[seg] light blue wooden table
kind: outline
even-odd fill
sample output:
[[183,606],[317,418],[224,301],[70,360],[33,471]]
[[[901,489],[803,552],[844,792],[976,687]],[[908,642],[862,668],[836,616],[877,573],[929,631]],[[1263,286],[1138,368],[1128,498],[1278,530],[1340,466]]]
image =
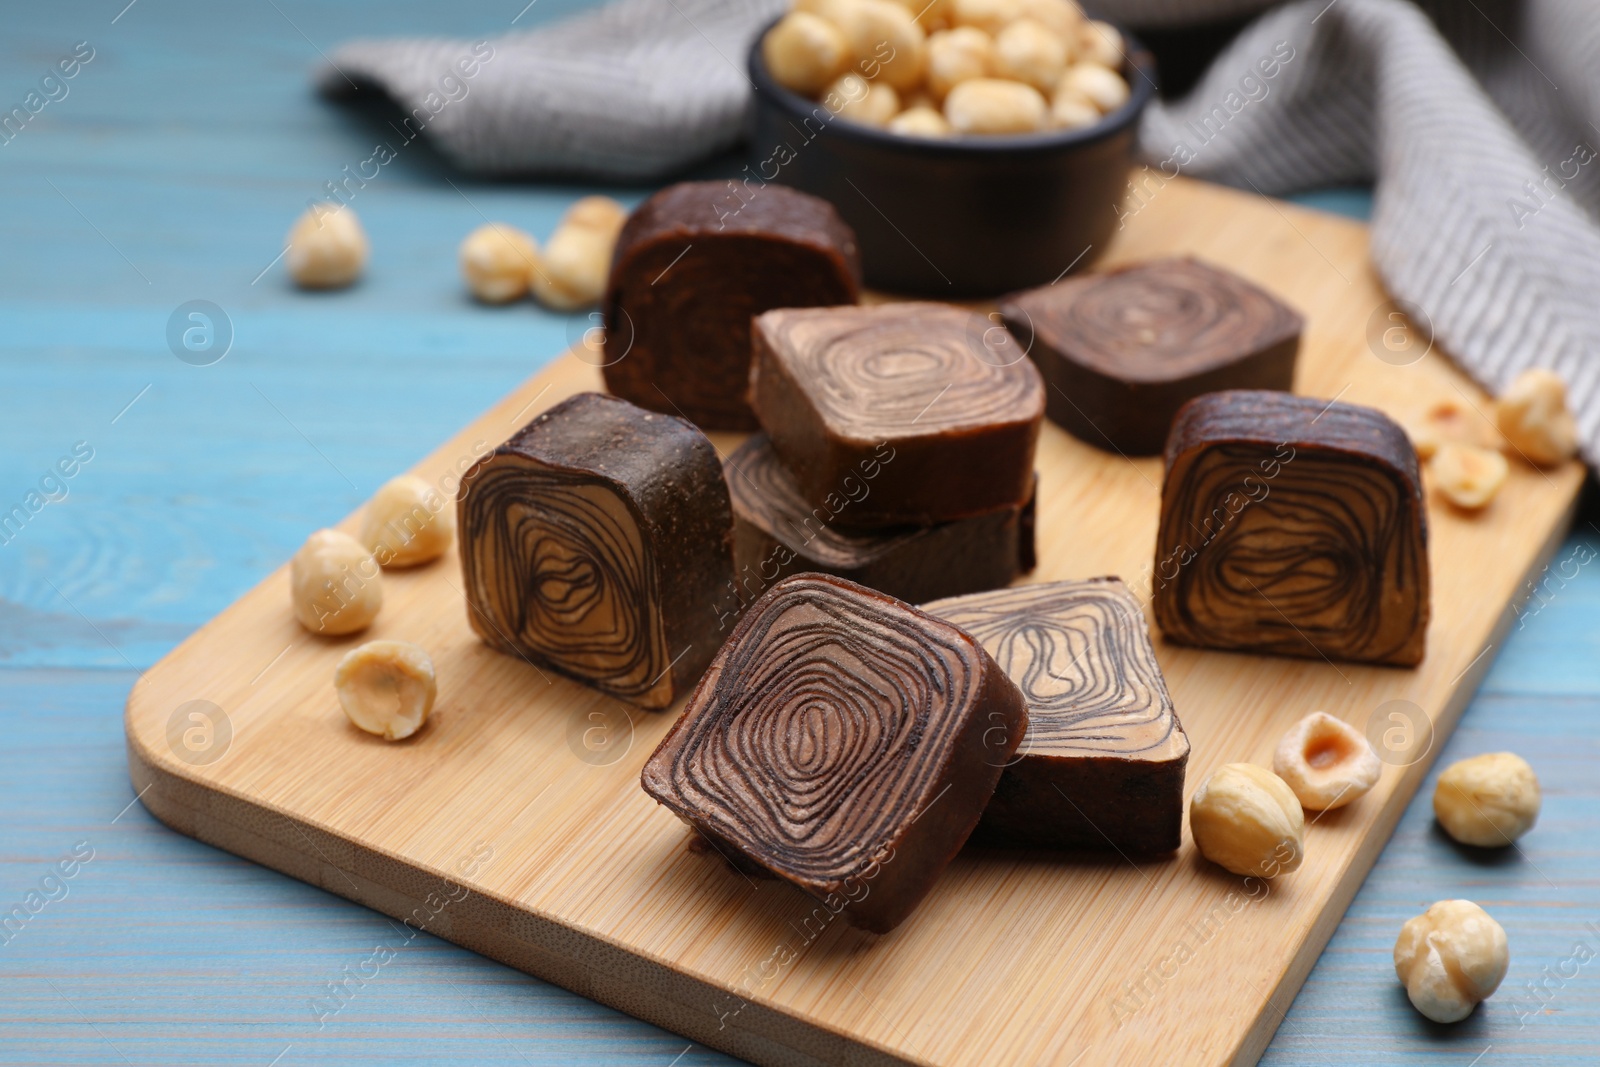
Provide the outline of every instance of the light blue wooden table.
[[[339,517],[550,358],[583,324],[524,305],[488,311],[462,297],[453,260],[457,241],[488,215],[546,234],[565,205],[588,188],[495,184],[456,177],[421,143],[405,148],[356,199],[374,246],[372,270],[354,292],[316,296],[292,291],[272,262],[289,222],[329,178],[368,156],[383,127],[314,99],[305,77],[319,50],[364,33],[486,35],[506,30],[525,0],[316,4],[291,0],[95,2],[10,4],[0,14],[0,110],[22,104],[41,77],[85,40],[94,58],[0,149],[0,513],[37,491],[51,499],[0,547],[0,913],[30,901],[38,913],[0,929],[0,1064],[618,1064],[686,1067],[727,1058],[424,935],[402,949],[346,1010],[319,1029],[310,1003],[342,969],[401,937],[385,917],[167,831],[134,802],[124,763],[121,710],[133,677],[286,558],[308,530]],[[1600,795],[1600,566],[1577,564],[1600,550],[1600,521],[1591,507],[1560,556],[1567,566],[1504,649],[1443,758],[1511,747],[1531,760],[1546,784],[1545,816],[1520,851],[1487,857],[1464,854],[1432,828],[1425,787],[1283,1023],[1266,1064],[1594,1062],[1600,1031],[1600,963],[1570,963],[1579,942],[1600,950],[1600,853],[1593,814]],[[1508,928],[1514,959],[1503,992],[1463,1025],[1433,1028],[1408,1008],[1388,960],[1397,925],[1434,898],[1476,898]],[[169,315],[197,298],[222,306],[235,334],[230,354],[211,367],[181,363],[165,341]],[[542,23],[580,6],[573,0],[537,0],[516,25]],[[93,454],[70,480],[45,477],[74,447]],[[1347,193],[1323,203],[1362,209]],[[606,190],[632,203],[646,190]]]

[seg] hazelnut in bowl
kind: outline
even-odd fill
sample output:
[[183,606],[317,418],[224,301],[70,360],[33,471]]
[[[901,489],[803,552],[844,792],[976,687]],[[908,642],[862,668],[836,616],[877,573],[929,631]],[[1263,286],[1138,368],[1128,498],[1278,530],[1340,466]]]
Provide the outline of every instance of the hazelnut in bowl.
[[876,289],[951,298],[986,296],[1044,284],[1095,260],[1114,233],[1130,169],[1137,122],[1156,91],[1154,59],[1132,36],[1112,26],[1087,19],[1071,0],[798,0],[794,10],[771,24],[753,43],[747,64],[754,91],[749,127],[751,157],[735,192],[748,199],[766,182],[781,183],[829,200],[857,233],[865,280]]

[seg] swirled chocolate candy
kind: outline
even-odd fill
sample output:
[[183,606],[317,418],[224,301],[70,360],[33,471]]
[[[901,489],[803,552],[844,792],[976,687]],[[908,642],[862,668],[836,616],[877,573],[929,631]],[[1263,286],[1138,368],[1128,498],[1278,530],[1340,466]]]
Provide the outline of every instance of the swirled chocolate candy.
[[755,319],[750,398],[760,421],[808,504],[817,507],[842,490],[847,479],[875,470],[871,494],[850,509],[849,523],[863,527],[944,522],[1026,503],[1032,491],[1034,450],[1044,411],[1044,386],[1034,365],[994,335],[1001,332],[978,314],[941,303],[901,303],[866,307],[772,310]]
[[1189,748],[1152,649],[1141,605],[1119,578],[1099,578],[1022,586],[936,601],[924,608],[976,637],[1023,693],[1028,709],[1028,728],[1022,744],[1004,772],[973,839],[987,844],[1064,849],[1116,849],[1128,854],[1172,851],[1180,845],[1184,774]]
[[1168,259],[1078,278],[1015,295],[1000,304],[1003,320],[1048,381],[1049,418],[1089,444],[1130,455],[1159,455],[1178,409],[1191,398],[1216,390],[1236,388],[1290,390],[1304,320],[1296,311],[1236,275],[1193,259]]
[[752,430],[758,427],[747,400],[751,316],[772,308],[854,304],[858,298],[860,271],[855,235],[827,201],[772,183],[740,196],[729,181],[675,184],[648,199],[630,216],[619,237],[603,307],[606,328],[604,374],[608,390],[646,408],[681,415],[709,430]]
[[731,580],[731,513],[720,464],[711,443],[695,427],[679,418],[648,412],[614,397],[584,392],[539,415],[466,473],[458,503],[460,548],[470,624],[485,642],[646,708],[666,708],[699,677],[721,640],[712,604]]
[[1416,454],[1404,431],[1386,415],[1368,408],[1268,391],[1226,391],[1199,397],[1180,410],[1167,446],[1154,578],[1154,617],[1167,639],[1202,647],[1413,666],[1422,660],[1430,610],[1426,520]]
[[802,574],[781,581],[747,611],[696,688],[683,715],[647,762],[642,775],[643,789],[717,844],[721,850],[792,883],[866,931],[887,932],[908,915],[972,832],[1027,724],[1022,695],[979,644],[959,629],[892,598],[830,575]]
[[765,435],[757,434],[729,456],[724,465],[734,516],[734,566],[740,599],[748,599],[787,574],[811,571],[839,576],[912,603],[1003,586],[1034,567],[1034,496],[1025,504],[931,526],[906,526],[857,531],[848,526],[851,507],[870,496],[874,482],[861,473],[846,479],[839,493],[822,507],[808,506]]

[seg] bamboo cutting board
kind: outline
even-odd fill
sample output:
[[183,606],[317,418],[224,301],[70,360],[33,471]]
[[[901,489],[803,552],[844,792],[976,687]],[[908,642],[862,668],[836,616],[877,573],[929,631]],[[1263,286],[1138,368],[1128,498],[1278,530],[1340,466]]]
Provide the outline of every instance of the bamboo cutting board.
[[[909,921],[883,938],[855,932],[786,884],[740,875],[639,789],[639,769],[676,715],[643,713],[484,646],[468,630],[456,556],[414,571],[386,572],[383,612],[366,635],[329,641],[300,631],[288,608],[287,568],[281,568],[142,676],[129,698],[126,722],[132,783],[152,813],[177,830],[267,865],[691,1038],[761,1064],[992,1064],[1255,1063],[1490,661],[1531,576],[1548,558],[1569,522],[1583,474],[1578,463],[1543,473],[1514,461],[1509,482],[1486,514],[1470,517],[1429,501],[1434,609],[1425,663],[1411,670],[1156,647],[1192,749],[1187,793],[1223,762],[1269,763],[1274,742],[1295,719],[1320,708],[1363,727],[1387,744],[1385,775],[1367,797],[1308,826],[1304,867],[1269,884],[1235,877],[1199,859],[1188,836],[1174,857],[1153,860],[964,850]],[[1392,351],[1407,340],[1368,264],[1365,227],[1249,195],[1176,180],[1137,200],[1103,265],[1189,252],[1239,271],[1308,315],[1296,391],[1408,413],[1435,399],[1464,399],[1487,412],[1487,399],[1433,349],[1413,363]],[[1047,424],[1039,447],[1039,581],[1120,573],[1146,595],[1157,519],[1160,461],[1101,454]],[[441,691],[433,720],[417,737],[396,745],[362,734],[344,720],[331,685],[334,663],[354,644],[373,637],[413,640],[433,653]],[[601,387],[599,371],[568,354],[421,462],[415,472],[452,493],[458,473],[536,413],[574,392]]]

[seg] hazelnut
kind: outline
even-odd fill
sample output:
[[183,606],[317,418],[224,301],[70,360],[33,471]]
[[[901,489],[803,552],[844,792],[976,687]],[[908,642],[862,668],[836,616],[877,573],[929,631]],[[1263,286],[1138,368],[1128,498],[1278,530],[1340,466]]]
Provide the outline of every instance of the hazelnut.
[[290,586],[292,607],[298,620],[304,628],[314,633],[340,635],[357,632],[369,626],[381,607],[382,595],[379,566],[371,552],[354,537],[334,529],[322,529],[312,533],[290,561]]
[[874,80],[897,90],[909,90],[921,83],[926,61],[926,34],[907,9],[889,0],[856,0],[856,15],[842,28],[857,63],[857,69]]
[[368,256],[368,241],[352,209],[342,204],[323,203],[314,205],[297,219],[287,237],[286,266],[296,284],[308,288],[339,288],[353,283],[361,274]]
[[1430,479],[1438,492],[1454,505],[1469,510],[1478,510],[1488,505],[1504,483],[1508,473],[1508,463],[1502,453],[1462,443],[1447,442],[1438,448],[1429,464]]
[[436,697],[436,681],[433,663],[425,650],[412,643],[392,640],[375,640],[363,644],[347,653],[336,667],[334,682],[339,701],[347,717],[358,728],[389,740],[399,740],[411,736],[426,722]]
[[1493,993],[1507,973],[1509,958],[1506,931],[1478,905],[1464,899],[1438,901],[1404,924],[1396,942],[1393,955],[1396,973],[1406,988],[1411,1004],[1433,1022],[1452,1023],[1467,1017],[1476,1005]]
[[1130,87],[1116,71],[1094,63],[1080,62],[1067,69],[1056,84],[1055,91],[1058,96],[1064,95],[1079,97],[1091,103],[1102,113],[1108,113],[1122,106],[1130,97]]
[[520,298],[527,293],[531,276],[537,267],[538,248],[531,237],[519,230],[501,223],[491,223],[473,230],[461,244],[459,251],[460,268],[470,290],[477,299],[489,303],[503,303]]
[[901,110],[896,90],[886,84],[869,82],[858,74],[852,72],[843,76],[830,86],[823,98],[827,107],[842,118],[869,126],[882,127]]
[[1443,443],[1450,442],[1464,443],[1483,448],[1499,448],[1501,435],[1478,412],[1457,399],[1444,399],[1433,404],[1420,414],[1408,419],[1404,425],[1420,460],[1429,460]]
[[1067,50],[1060,38],[1041,23],[1023,18],[1006,27],[994,40],[994,71],[998,76],[1022,82],[1044,92],[1049,92],[1065,71],[1068,57]]
[[950,0],[892,0],[907,9],[919,26],[927,33],[946,28],[950,25]]
[[850,62],[849,46],[840,29],[818,15],[804,11],[791,11],[766,34],[762,44],[763,58],[774,79],[787,88],[808,96],[818,93],[842,73]]
[[1084,20],[1081,9],[1070,0],[1020,0],[1020,17],[1038,22],[1043,25],[1059,38],[1066,48],[1069,60],[1076,51],[1078,40]]
[[954,86],[970,79],[986,77],[992,73],[994,62],[994,42],[987,33],[974,27],[965,26],[933,34],[928,43],[927,70],[928,89],[937,99],[943,99]]
[[1497,424],[1506,441],[1530,462],[1540,465],[1556,465],[1569,459],[1578,451],[1577,429],[1573,416],[1567,407],[1565,385],[1558,375],[1543,369],[1531,369],[1520,373],[1496,403]]
[[1481,755],[1454,763],[1441,774],[1434,791],[1433,806],[1438,823],[1459,843],[1481,847],[1507,846],[1535,826],[1541,804],[1541,791],[1537,776],[1527,762],[1515,754],[1502,752]]
[[951,135],[951,127],[941,112],[929,106],[919,106],[906,109],[888,122],[887,129],[891,132],[906,136],[929,138],[943,138]]
[[982,30],[992,37],[997,35],[1008,25],[1021,16],[1022,11],[1021,0],[950,0],[950,21],[957,26],[971,26]]
[[450,545],[455,525],[454,508],[437,490],[422,479],[411,475],[401,475],[382,485],[365,508],[359,540],[367,547],[382,566],[407,567],[431,561],[443,555]]
[[1235,874],[1270,878],[1296,870],[1303,859],[1304,814],[1300,803],[1288,785],[1274,774],[1251,764],[1233,763],[1218,768],[1197,790],[1190,803],[1190,830],[1201,855]]
[[1274,753],[1273,771],[1292,791],[1304,809],[1318,811],[1339,808],[1360,797],[1376,783],[1381,774],[1381,763],[1364,735],[1339,719],[1320,711],[1301,718],[1281,739]]
[[1089,127],[1099,122],[1102,116],[1099,110],[1084,98],[1075,94],[1058,92],[1054,96],[1051,108],[1051,119],[1055,126],[1064,129],[1077,129]]
[[1125,59],[1125,46],[1120,32],[1108,23],[1096,20],[1085,20],[1079,30],[1077,47],[1074,51],[1075,61],[1098,64],[1114,71],[1122,70]]
[[1034,88],[1018,82],[987,78],[977,78],[962,82],[953,88],[946,99],[944,108],[946,118],[957,132],[967,134],[1011,134],[1037,131],[1045,127],[1048,110],[1044,97]]
[[543,258],[532,278],[534,294],[540,302],[553,309],[570,311],[593,305],[599,301],[605,289],[617,238],[627,217],[626,208],[607,197],[585,197],[576,202],[565,214],[547,243]]

